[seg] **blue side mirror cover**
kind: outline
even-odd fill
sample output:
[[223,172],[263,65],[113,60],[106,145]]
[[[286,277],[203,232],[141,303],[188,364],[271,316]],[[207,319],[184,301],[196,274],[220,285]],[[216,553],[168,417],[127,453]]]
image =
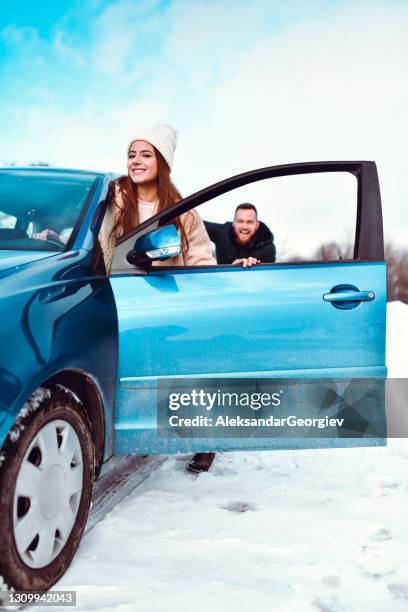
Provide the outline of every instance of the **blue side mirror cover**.
[[171,224],[156,229],[138,238],[135,243],[133,251],[133,255],[146,261],[166,260],[179,254],[181,249],[181,239],[175,226]]

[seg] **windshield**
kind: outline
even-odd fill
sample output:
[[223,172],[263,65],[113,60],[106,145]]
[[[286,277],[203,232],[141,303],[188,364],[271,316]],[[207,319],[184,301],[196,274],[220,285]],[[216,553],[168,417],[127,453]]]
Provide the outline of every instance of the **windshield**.
[[95,174],[52,170],[0,170],[0,249],[63,251],[90,195],[92,186],[97,179]]

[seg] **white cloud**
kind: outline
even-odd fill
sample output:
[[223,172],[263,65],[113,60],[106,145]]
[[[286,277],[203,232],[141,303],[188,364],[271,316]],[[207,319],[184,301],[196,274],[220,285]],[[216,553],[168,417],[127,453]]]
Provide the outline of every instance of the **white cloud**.
[[297,25],[278,36],[260,41],[217,87],[203,96],[201,102],[195,110],[201,118],[185,135],[183,162],[189,166],[187,174],[192,189],[203,185],[196,168],[204,168],[209,181],[252,168],[286,162],[331,159],[374,159],[378,165],[383,195],[385,226],[388,234],[406,241],[408,227],[405,202],[408,198],[408,190],[405,179],[405,153],[407,138],[407,124],[405,117],[408,99],[408,83],[403,77],[408,49],[406,30],[408,12],[406,8],[390,10],[367,11],[354,9],[338,12],[335,20],[313,19]]
[[15,46],[24,44],[25,47],[36,45],[38,44],[39,38],[37,30],[35,28],[27,26],[25,27],[17,27],[13,25],[8,25],[0,32],[0,36],[4,43],[11,46],[15,45]]
[[57,29],[54,35],[53,41],[52,43],[54,51],[62,58],[67,62],[73,64],[74,66],[82,68],[86,65],[85,59],[82,53],[74,47],[68,44],[65,38],[65,33],[61,30]]
[[[400,241],[406,240],[408,225],[405,211],[408,192],[405,177],[407,130],[406,114],[408,91],[406,73],[408,9],[406,5],[350,2],[320,17],[311,15],[277,32],[267,34],[263,23],[269,3],[254,5],[219,3],[175,2],[164,17],[165,29],[153,11],[139,12],[126,0],[111,6],[98,20],[88,56],[109,74],[109,88],[117,86],[117,102],[105,104],[102,91],[97,100],[88,98],[83,108],[63,112],[58,106],[21,108],[19,129],[14,152],[8,152],[7,158],[19,157],[48,159],[53,163],[75,167],[108,168],[124,172],[126,143],[136,127],[163,120],[174,124],[180,135],[174,174],[177,184],[185,194],[228,176],[253,168],[287,162],[332,159],[374,159],[378,165],[383,196],[386,232]],[[150,47],[143,53],[146,30],[154,38],[160,31],[165,38],[159,41],[165,55],[157,61]],[[133,97],[122,93],[123,79],[140,79],[135,83]],[[309,218],[300,214],[300,222],[307,223]]]

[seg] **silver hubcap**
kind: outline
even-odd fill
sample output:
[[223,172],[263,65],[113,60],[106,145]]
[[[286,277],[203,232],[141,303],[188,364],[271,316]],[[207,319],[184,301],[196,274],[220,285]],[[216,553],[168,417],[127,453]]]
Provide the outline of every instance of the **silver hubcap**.
[[46,566],[56,558],[67,541],[74,525],[80,502],[83,483],[83,459],[79,439],[73,427],[65,420],[55,420],[48,423],[38,432],[25,453],[16,482],[13,507],[13,528],[14,538],[19,555],[25,564],[32,568],[41,568]]

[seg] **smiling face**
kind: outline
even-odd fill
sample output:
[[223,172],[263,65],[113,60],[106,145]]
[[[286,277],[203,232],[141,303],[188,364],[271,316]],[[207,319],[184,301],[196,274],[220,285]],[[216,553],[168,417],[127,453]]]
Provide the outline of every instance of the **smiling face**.
[[132,181],[136,184],[140,185],[144,183],[153,182],[157,180],[158,176],[158,169],[156,155],[153,146],[148,142],[141,140],[132,141],[128,151],[128,160],[127,164],[128,168],[128,173]]
[[239,244],[244,245],[248,244],[251,241],[259,227],[259,223],[256,212],[252,209],[243,209],[239,208],[236,212],[233,223],[232,223],[235,239]]

